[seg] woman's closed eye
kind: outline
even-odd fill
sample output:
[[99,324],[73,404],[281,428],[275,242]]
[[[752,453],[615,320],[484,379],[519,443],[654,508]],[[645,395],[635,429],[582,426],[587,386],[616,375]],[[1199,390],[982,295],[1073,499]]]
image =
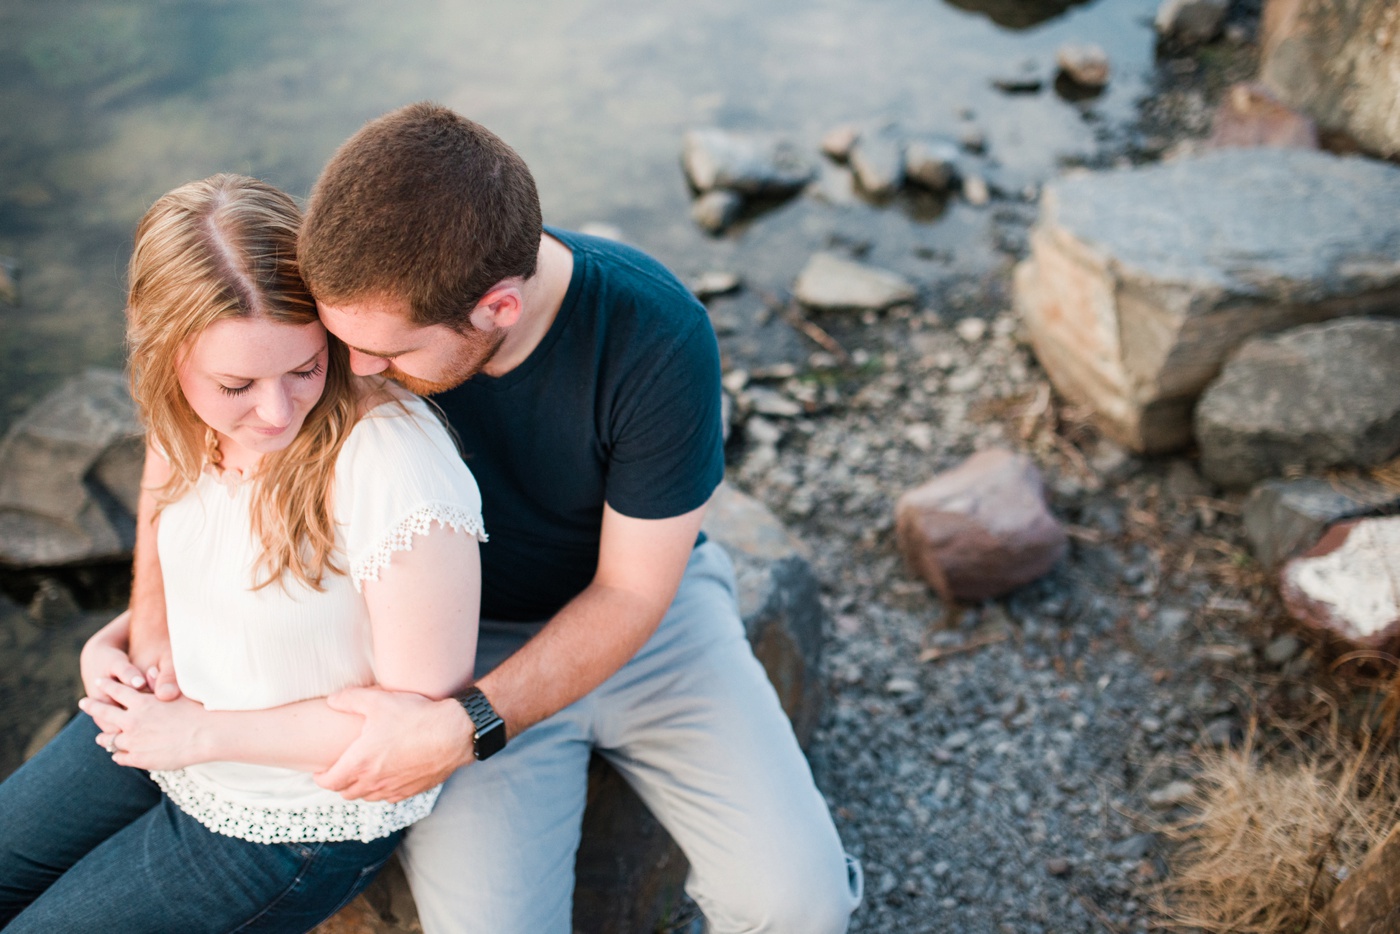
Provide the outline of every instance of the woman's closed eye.
[[[313,379],[320,375],[323,369],[323,363],[318,362],[308,370],[292,371],[292,375],[305,379]],[[220,384],[219,388],[222,393],[229,396],[238,396],[247,392],[252,387],[252,380],[242,386],[232,387]]]

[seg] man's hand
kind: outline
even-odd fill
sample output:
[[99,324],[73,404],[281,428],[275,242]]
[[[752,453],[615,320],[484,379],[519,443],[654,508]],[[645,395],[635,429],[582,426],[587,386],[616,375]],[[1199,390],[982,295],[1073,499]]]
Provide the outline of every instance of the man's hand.
[[146,681],[154,695],[160,700],[169,701],[179,698],[182,692],[178,685],[169,643],[166,641],[157,651],[154,662],[145,668]]
[[473,726],[463,707],[452,698],[436,702],[417,694],[370,687],[346,689],[326,699],[332,710],[361,715],[365,721],[360,734],[332,767],[314,776],[318,785],[350,799],[399,801],[442,783],[457,768],[471,761]]
[[202,705],[186,698],[163,702],[148,694],[113,681],[109,688],[110,702],[86,698],[80,701],[80,708],[90,715],[103,731],[96,739],[99,745],[113,753],[113,761],[120,765],[150,770],[167,770],[176,769],[207,760],[203,730],[205,710]]

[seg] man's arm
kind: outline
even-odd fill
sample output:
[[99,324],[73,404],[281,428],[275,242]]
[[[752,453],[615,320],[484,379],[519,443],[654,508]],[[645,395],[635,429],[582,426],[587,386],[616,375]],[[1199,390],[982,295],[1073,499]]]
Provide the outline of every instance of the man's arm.
[[125,644],[132,663],[145,674],[157,697],[170,700],[180,695],[170,655],[163,582],[157,547],[158,521],[154,491],[163,487],[170,477],[171,471],[166,458],[148,444],[139,493],[127,640]]
[[[514,736],[586,695],[623,666],[653,634],[676,594],[700,528],[706,506],[676,517],[651,521],[626,517],[605,505],[597,570],[591,584],[563,608],[531,641],[477,682]],[[319,783],[352,799],[399,800],[439,783],[457,768],[472,761],[473,724],[455,700],[434,703],[409,695],[357,689],[331,697],[332,707],[366,717],[361,736],[334,767],[317,777]]]

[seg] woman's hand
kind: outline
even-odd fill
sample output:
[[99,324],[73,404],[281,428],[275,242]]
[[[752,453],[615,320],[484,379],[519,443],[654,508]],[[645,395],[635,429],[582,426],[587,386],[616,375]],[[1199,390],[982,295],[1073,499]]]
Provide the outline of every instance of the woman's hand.
[[109,701],[108,685],[114,683],[126,685],[139,690],[146,686],[147,680],[143,674],[131,661],[126,652],[126,636],[129,624],[130,610],[121,614],[87,640],[80,654],[80,670],[83,685],[89,697],[99,701]]
[[207,743],[207,713],[202,705],[185,697],[164,701],[114,680],[106,686],[109,701],[88,697],[80,701],[79,707],[94,719],[103,732],[96,738],[98,744],[113,754],[113,761],[120,765],[150,770],[172,770],[212,759]]

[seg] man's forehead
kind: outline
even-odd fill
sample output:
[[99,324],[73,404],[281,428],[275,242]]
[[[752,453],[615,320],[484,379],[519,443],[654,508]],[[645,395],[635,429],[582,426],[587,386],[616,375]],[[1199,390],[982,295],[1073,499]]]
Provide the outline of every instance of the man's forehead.
[[355,302],[318,302],[317,306],[323,324],[335,335],[358,350],[387,357],[402,352],[423,341],[425,328],[411,323],[406,302],[393,302],[381,300],[364,300]]

